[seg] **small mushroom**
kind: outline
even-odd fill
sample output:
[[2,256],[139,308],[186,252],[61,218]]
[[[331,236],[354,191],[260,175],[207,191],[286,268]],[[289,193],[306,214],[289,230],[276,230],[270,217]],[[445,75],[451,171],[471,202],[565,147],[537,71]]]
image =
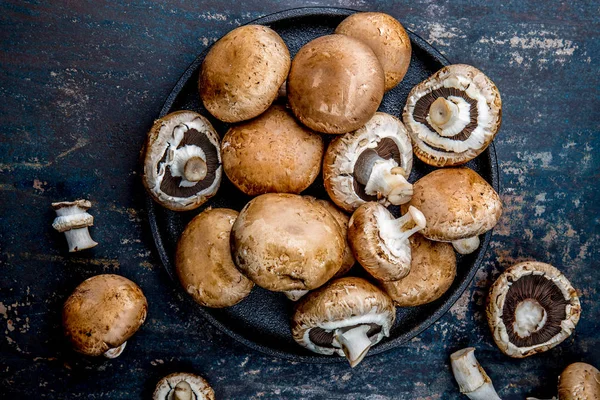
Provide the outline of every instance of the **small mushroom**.
[[231,127],[222,140],[222,154],[224,171],[232,183],[246,194],[253,196],[269,192],[284,193],[299,193],[307,188],[319,175],[324,148],[322,136],[299,124],[286,108],[280,105],[273,105],[264,113],[252,120]]
[[143,182],[148,192],[156,202],[174,211],[183,211],[195,209],[204,203],[211,197],[215,195],[221,182],[222,172],[219,136],[208,120],[199,114],[191,111],[177,111],[157,120],[150,131],[142,154],[144,167]]
[[378,12],[358,12],[346,18],[337,26],[335,33],[353,37],[367,44],[374,52],[381,64],[385,75],[385,91],[389,90],[396,86],[404,77],[408,69],[411,58],[411,44],[409,36],[400,22],[390,15]]
[[375,54],[367,44],[345,35],[335,35],[320,36],[303,46],[293,59],[287,82],[287,93],[289,105],[298,119],[309,128],[319,132],[334,134],[340,134],[356,130],[362,126],[375,114],[384,95],[384,73],[380,63]]
[[462,393],[472,400],[501,400],[494,388],[492,381],[477,360],[474,354],[475,348],[469,347],[455,352],[450,355],[452,371]]
[[89,233],[88,227],[93,225],[94,217],[86,212],[91,206],[91,202],[87,200],[78,200],[71,202],[60,202],[52,203],[52,207],[56,212],[57,216],[52,224],[53,228],[59,232],[64,232],[69,248],[69,252],[75,252],[94,247],[99,243],[93,241]]
[[157,385],[153,395],[153,400],[214,400],[215,396],[214,391],[205,379],[198,375],[182,372],[177,373],[173,373],[161,379]]
[[195,301],[204,306],[216,308],[228,307],[238,303],[248,295],[254,286],[252,282],[238,271],[233,262],[230,249],[230,233],[233,225],[238,215],[238,211],[222,208],[208,209],[199,214],[187,225],[178,242],[175,261],[176,271],[182,286],[193,297]]
[[63,307],[62,319],[64,332],[76,351],[89,356],[96,356],[103,355],[108,358],[117,358],[125,348],[127,340],[138,330],[145,320],[147,312],[147,301],[141,290],[135,283],[124,277],[112,274],[102,274],[90,278],[81,283],[68,298]]
[[569,365],[561,374],[559,378],[558,391],[559,400],[595,400],[600,399],[600,371],[592,365],[586,363],[578,362]]
[[429,303],[438,299],[451,287],[456,275],[456,257],[452,246],[448,243],[431,241],[416,233],[409,238],[411,249],[411,261],[409,274],[400,280],[382,283],[382,287],[392,299],[397,307],[412,307]]
[[245,25],[232,30],[214,44],[204,59],[199,76],[199,91],[203,104],[210,113],[221,121],[233,123],[250,119],[264,113],[277,97],[280,88],[286,79],[291,64],[289,51],[285,43],[275,31],[263,25]]
[[551,349],[559,344],[572,334],[580,318],[581,308],[576,290],[561,272],[549,264],[533,261],[527,261],[514,265],[503,272],[492,286],[488,297],[487,318],[495,342],[502,352],[511,357],[522,358]]
[[412,148],[410,139],[403,124],[396,118],[388,114],[378,112],[362,127],[355,131],[336,138],[331,143],[326,152],[323,164],[323,174],[325,187],[332,200],[340,207],[349,212],[353,211],[359,206],[369,201],[378,201],[385,205],[407,203],[412,195],[412,186],[407,180],[412,168]]
[[358,262],[374,277],[382,282],[395,281],[403,278],[409,273],[411,264],[411,249],[409,237],[427,226],[424,214],[414,207],[410,207],[402,217],[396,219],[386,208],[377,203],[370,202],[362,205],[355,211],[350,220],[348,230],[348,239]]
[[361,362],[371,347],[389,335],[395,319],[395,309],[390,298],[382,291],[364,279],[355,277],[343,277],[329,283],[325,286],[305,296],[298,305],[292,318],[292,333],[296,342],[313,352],[320,354],[346,356],[352,368]]
[[251,200],[242,210],[233,226],[231,237],[233,259],[238,269],[259,286],[272,291],[287,291],[312,290],[322,285],[337,273],[342,264],[345,241],[341,234],[339,226],[332,214],[321,206],[317,206],[301,196],[292,194],[276,194],[272,193],[259,196]]
[[428,222],[421,234],[430,240],[451,242],[456,250],[462,254],[474,251],[480,246],[478,236],[493,228],[497,223],[502,212],[502,203],[497,193],[486,181],[473,170],[466,168],[447,168],[433,171],[420,179],[413,185],[413,195],[409,203],[402,205],[403,212],[407,210],[409,206],[417,207],[425,216]]
[[408,97],[403,114],[403,120],[412,139],[415,155],[427,164],[440,167],[464,164],[484,151],[492,141],[500,128],[502,103],[498,89],[486,75],[472,66],[461,64],[445,66],[433,75],[413,88]]

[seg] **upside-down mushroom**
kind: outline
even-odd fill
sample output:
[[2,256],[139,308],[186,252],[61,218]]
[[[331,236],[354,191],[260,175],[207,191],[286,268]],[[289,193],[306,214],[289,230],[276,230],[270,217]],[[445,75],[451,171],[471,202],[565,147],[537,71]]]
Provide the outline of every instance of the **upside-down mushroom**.
[[181,372],[168,375],[159,381],[153,394],[153,400],[214,400],[215,396],[214,391],[205,379],[198,375],[188,373]]

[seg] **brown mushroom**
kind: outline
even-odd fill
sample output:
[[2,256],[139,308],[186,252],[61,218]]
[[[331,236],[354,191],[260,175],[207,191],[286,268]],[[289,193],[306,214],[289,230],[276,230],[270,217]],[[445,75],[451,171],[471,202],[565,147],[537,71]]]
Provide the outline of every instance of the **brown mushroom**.
[[295,341],[309,350],[320,354],[346,356],[352,368],[361,362],[371,347],[389,335],[395,319],[395,309],[390,298],[382,291],[364,279],[355,277],[344,277],[333,281],[304,297],[297,306],[292,321],[292,333]]
[[222,140],[222,154],[224,171],[231,182],[243,192],[252,196],[269,192],[290,193],[299,193],[307,188],[319,174],[324,148],[322,136],[299,124],[291,114],[282,105],[273,105],[265,113],[254,119],[231,127]]
[[438,299],[451,287],[456,275],[456,257],[452,246],[448,243],[431,241],[416,233],[409,238],[411,249],[411,259],[410,270],[407,276],[399,280],[382,283],[382,287],[392,299],[396,306],[403,307],[417,306],[429,303]]
[[387,91],[393,88],[402,80],[406,73],[410,64],[412,48],[409,36],[400,22],[390,15],[378,12],[358,12],[344,19],[338,26],[335,31],[336,34],[341,34],[353,37],[366,43],[374,52],[381,64],[385,75],[385,90]]
[[182,372],[169,374],[159,381],[153,394],[153,400],[214,400],[215,396],[214,391],[205,379],[198,375]]
[[177,247],[175,263],[177,275],[182,286],[196,301],[203,306],[217,308],[228,307],[238,303],[246,297],[252,289],[253,283],[238,271],[233,262],[230,249],[230,233],[233,225],[238,215],[238,211],[222,208],[208,209],[199,214],[187,225],[180,238]]
[[105,274],[92,277],[81,283],[68,298],[63,307],[62,319],[64,332],[75,350],[86,355],[93,356],[103,355],[108,358],[114,358],[119,356],[126,346],[126,342],[139,328],[145,320],[147,312],[147,301],[140,288],[133,281],[118,275]]
[[339,225],[331,214],[321,206],[316,206],[301,196],[290,194],[264,194],[253,199],[243,208],[233,227],[231,236],[234,261],[239,270],[259,286],[272,291],[291,291],[315,289],[329,280],[341,267],[345,241],[341,234]]
[[340,134],[355,130],[362,126],[375,114],[384,95],[384,73],[378,59],[369,46],[358,40],[345,35],[326,35],[313,40],[301,48],[293,60],[287,82],[287,92],[289,105],[296,116],[303,124],[316,131],[325,133]]
[[495,342],[502,352],[511,357],[522,358],[551,349],[559,344],[572,334],[580,318],[581,308],[576,291],[564,275],[552,265],[534,261],[527,261],[514,265],[503,272],[492,286],[488,298],[488,303],[486,311],[489,325]]
[[474,158],[486,149],[492,141],[500,128],[502,103],[499,92],[494,83],[484,74],[474,67],[462,64],[456,64],[444,67],[429,78],[414,87],[409,94],[403,113],[403,120],[412,139],[415,155],[427,164],[440,167],[461,165]]
[[204,59],[199,76],[199,91],[203,104],[212,115],[225,122],[239,122],[253,118],[266,111],[277,97],[280,88],[287,76],[290,68],[290,56],[287,46],[278,34],[270,28],[260,25],[245,25],[231,31],[214,44]]
[[143,182],[148,192],[156,202],[174,211],[184,211],[197,208],[215,195],[220,185],[222,172],[219,136],[207,119],[192,111],[176,111],[156,121],[149,133],[142,155],[144,169]]
[[578,362],[569,365],[561,374],[559,378],[558,390],[559,400],[595,400],[600,399],[600,371],[592,365],[586,363]]
[[404,212],[410,206],[417,207],[425,216],[428,222],[421,234],[430,240],[451,242],[457,251],[462,254],[467,254],[476,250],[479,246],[478,236],[493,228],[497,223],[502,212],[502,203],[497,193],[486,181],[473,170],[466,168],[447,168],[433,171],[420,179],[413,185],[413,195],[411,201],[401,206]]

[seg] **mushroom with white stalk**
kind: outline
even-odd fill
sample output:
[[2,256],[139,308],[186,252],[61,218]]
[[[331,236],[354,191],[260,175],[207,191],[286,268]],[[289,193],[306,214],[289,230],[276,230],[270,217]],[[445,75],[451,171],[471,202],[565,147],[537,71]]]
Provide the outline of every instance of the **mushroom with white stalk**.
[[[558,381],[558,400],[592,400],[600,399],[600,371],[592,365],[581,362],[576,362],[566,367],[560,375]],[[544,400],[532,397],[527,397],[527,400]],[[557,400],[554,396],[551,400]]]
[[371,347],[389,335],[390,331],[395,319],[395,308],[390,298],[378,288],[362,278],[352,277],[343,277],[329,283],[325,286],[308,294],[301,300],[296,309],[292,321],[292,334],[297,343],[318,354],[346,356],[352,368],[361,362]]
[[206,202],[209,198],[215,195],[221,182],[222,172],[219,137],[209,121],[201,115],[191,111],[178,111],[167,115],[156,121],[148,134],[146,143],[142,152],[143,164],[143,183],[152,198],[161,205],[174,211],[184,211],[194,209]]
[[391,204],[398,205],[409,201],[413,193],[412,185],[407,181],[412,168],[412,149],[410,139],[402,122],[389,114],[378,112],[362,127],[355,131],[336,138],[331,142],[326,152],[323,164],[323,175],[325,187],[332,200],[340,207],[349,212],[353,211],[359,206],[369,201],[377,201],[387,206]]
[[81,283],[68,298],[63,307],[62,318],[64,332],[76,351],[91,356],[103,355],[108,358],[117,358],[125,348],[128,339],[138,330],[145,320],[147,313],[147,300],[138,285],[128,279],[118,275],[110,274],[102,274],[90,278]]
[[153,400],[214,400],[215,396],[214,391],[205,379],[201,376],[189,373],[180,372],[178,373],[173,373],[164,377],[159,381],[153,394]]
[[462,254],[468,254],[474,252],[480,245],[478,236],[490,230],[497,224],[502,212],[502,204],[499,196],[493,188],[479,174],[468,168],[447,168],[436,170],[419,179],[413,186],[413,196],[407,204],[402,205],[402,210],[406,211],[411,205],[423,212],[428,223],[421,233],[430,240],[452,242],[455,249]]
[[522,358],[548,350],[558,345],[572,334],[580,318],[581,308],[577,292],[563,274],[550,264],[534,261],[527,261],[516,264],[504,271],[492,286],[488,298],[486,311],[488,322],[496,344],[504,354],[516,358]]
[[461,165],[474,158],[486,149],[495,137],[501,125],[502,104],[499,92],[496,86],[484,73],[472,66],[461,64],[445,66],[433,75],[413,88],[409,94],[403,113],[403,120],[412,139],[415,155],[427,164],[440,167]]
[[461,392],[473,400],[501,400],[495,390],[491,380],[485,371],[478,362],[474,354],[475,348],[469,347],[455,352],[450,356],[452,372],[459,386]]
[[362,205],[355,211],[350,220],[348,231],[348,238],[354,254],[359,263],[374,277],[381,281],[395,281],[403,278],[409,273],[411,264],[411,246],[408,238],[415,233],[425,228],[426,224],[425,216],[416,207],[410,207],[404,215],[397,219],[383,206],[377,203],[370,202]]
[[91,206],[91,202],[87,200],[78,200],[71,202],[60,202],[52,203],[52,207],[56,212],[57,216],[52,224],[53,228],[59,232],[64,232],[69,248],[69,252],[75,252],[94,247],[98,244],[91,237],[89,233],[88,227],[93,225],[94,217],[86,212]]

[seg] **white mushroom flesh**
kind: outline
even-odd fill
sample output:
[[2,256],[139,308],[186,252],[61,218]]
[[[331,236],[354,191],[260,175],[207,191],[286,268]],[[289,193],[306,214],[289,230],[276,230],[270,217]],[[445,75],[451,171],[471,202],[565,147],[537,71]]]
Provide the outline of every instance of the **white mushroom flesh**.
[[426,219],[422,212],[413,206],[410,206],[408,212],[401,217],[397,219],[390,220],[387,213],[383,209],[376,216],[379,227],[379,234],[385,245],[392,255],[399,258],[404,257],[408,254],[408,261],[410,264],[410,246],[409,237],[415,233],[425,228],[426,224]]
[[334,347],[341,347],[352,368],[359,364],[363,359],[373,344],[367,334],[370,329],[370,325],[360,325],[344,332],[338,329],[334,335]]
[[[88,227],[93,225],[94,220],[93,216],[86,212],[91,205],[89,201],[79,200],[70,204],[74,205],[56,208],[55,209],[57,216],[52,224],[53,228],[60,232],[64,232],[70,252],[75,252],[94,247],[98,244],[91,237],[89,233]],[[62,203],[54,203],[53,206],[56,207]]]
[[513,330],[519,337],[524,338],[529,336],[543,327],[547,320],[547,315],[546,311],[539,302],[534,299],[526,299],[517,305],[515,313],[515,321],[513,324]]
[[470,104],[462,98],[457,96],[448,96],[448,98],[439,97],[429,108],[429,112],[426,118],[427,122],[443,137],[451,137],[461,132],[470,123]]
[[185,172],[186,163],[194,158],[199,158],[205,162],[206,158],[204,151],[199,146],[191,145],[186,145],[178,149],[177,146],[170,143],[170,147],[167,154],[166,162],[170,167],[172,177],[178,177],[182,178],[179,184],[180,187],[191,187],[197,184],[198,180],[191,181],[186,179],[188,177]]
[[187,381],[183,380],[177,384],[173,390],[173,397],[172,395],[173,400],[192,400],[193,391],[192,390],[191,386]]
[[112,359],[116,358],[121,355],[124,350],[126,346],[127,342],[123,342],[120,346],[113,348],[110,349],[103,354],[103,356],[107,358]]
[[399,167],[397,162],[393,159],[389,159],[385,160],[381,159],[374,163],[368,181],[365,186],[365,193],[380,198],[386,198],[390,204],[397,205],[407,203],[411,198],[413,194],[413,186],[404,178],[406,173],[403,168]]
[[473,253],[480,246],[480,241],[478,236],[468,238],[454,241],[453,240],[452,244],[455,250],[459,253],[464,255]]
[[452,371],[462,393],[473,400],[500,400],[493,386],[492,382],[475,357],[474,353],[475,349],[470,347],[458,351],[450,355]]

